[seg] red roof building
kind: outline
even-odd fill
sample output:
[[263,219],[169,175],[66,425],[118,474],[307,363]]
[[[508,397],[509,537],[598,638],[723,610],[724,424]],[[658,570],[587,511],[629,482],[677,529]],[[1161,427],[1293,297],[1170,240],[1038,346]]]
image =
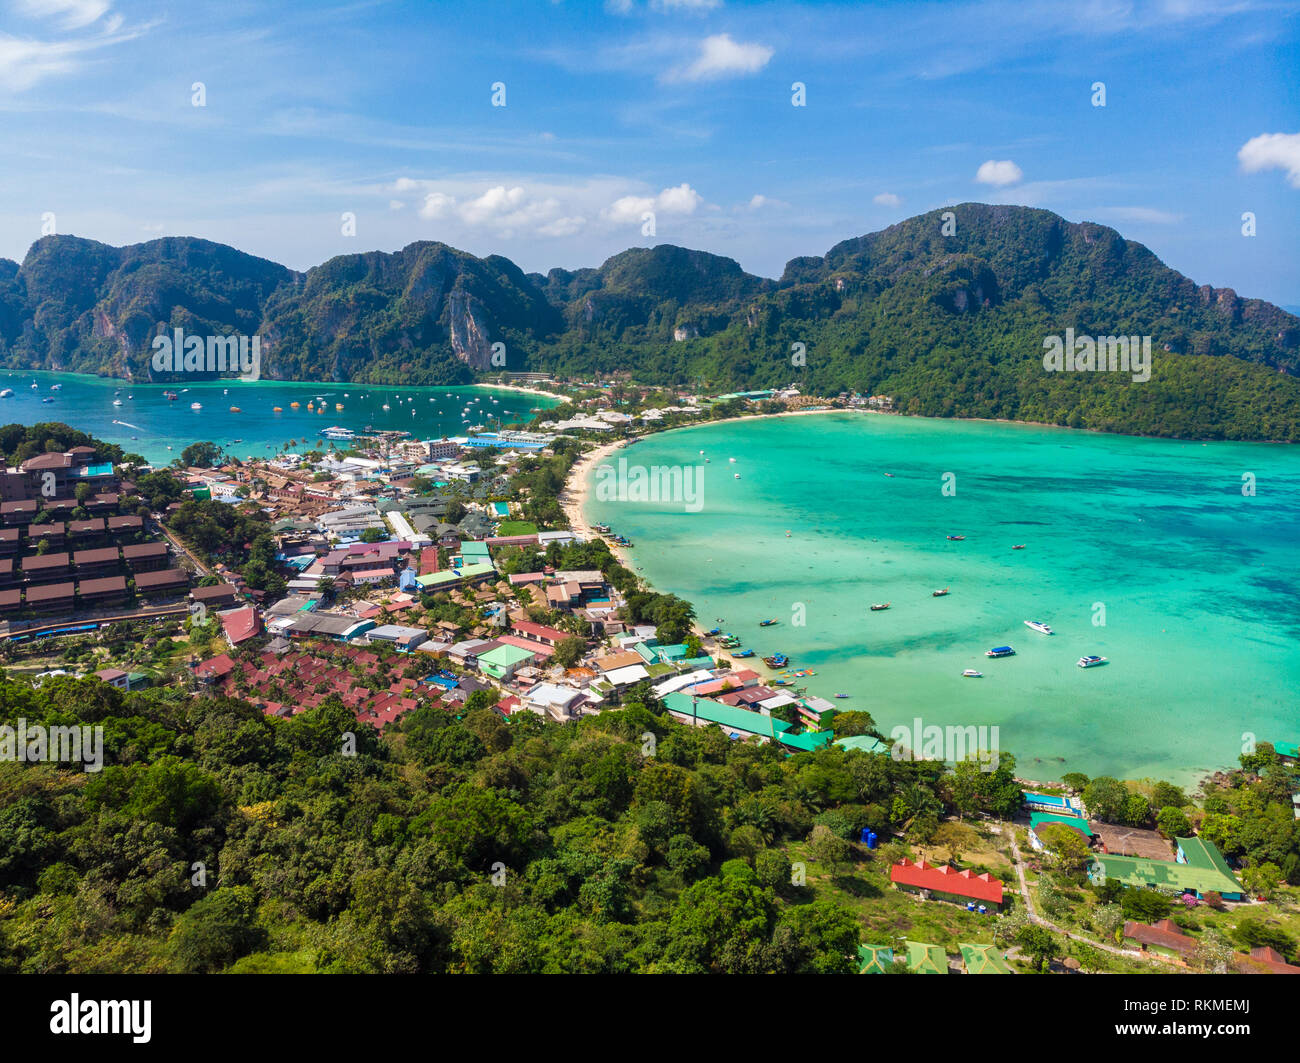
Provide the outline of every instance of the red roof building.
[[225,636],[232,647],[236,646],[257,636],[261,630],[260,619],[255,608],[251,605],[220,612],[219,615]]
[[923,860],[917,863],[904,859],[890,868],[890,881],[900,887],[925,890],[999,906],[1003,903],[1003,883],[987,873],[977,875],[968,869],[960,871],[949,865],[938,867],[928,864]]
[[524,621],[513,623],[513,630],[519,635],[551,645],[554,645],[563,639],[569,637],[568,633],[545,625]]
[[228,654],[222,654],[199,664],[195,670],[195,674],[200,680],[213,681],[222,678],[232,672],[236,666],[234,661]]

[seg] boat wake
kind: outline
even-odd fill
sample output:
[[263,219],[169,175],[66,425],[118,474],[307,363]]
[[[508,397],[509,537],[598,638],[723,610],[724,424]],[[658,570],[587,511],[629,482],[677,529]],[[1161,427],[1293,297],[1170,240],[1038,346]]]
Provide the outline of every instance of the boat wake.
[[110,423],[134,429],[138,431],[143,431],[143,429],[138,426],[119,420],[114,420]]

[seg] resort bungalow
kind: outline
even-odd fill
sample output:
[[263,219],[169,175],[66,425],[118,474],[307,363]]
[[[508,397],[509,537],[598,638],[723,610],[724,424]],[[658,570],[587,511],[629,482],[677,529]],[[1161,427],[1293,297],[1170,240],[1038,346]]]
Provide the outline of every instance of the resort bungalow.
[[859,974],[882,974],[889,973],[895,962],[894,953],[892,946],[859,944],[858,949]]
[[188,575],[183,569],[165,569],[155,571],[137,572],[134,576],[135,589],[138,596],[143,597],[161,596],[183,592],[188,587]]
[[991,944],[962,944],[958,945],[962,958],[963,970],[965,974],[1009,974],[1013,973],[1002,954]]
[[965,904],[971,900],[995,912],[1000,911],[1003,901],[1003,884],[987,872],[977,875],[968,869],[959,871],[950,865],[938,867],[922,861],[914,863],[906,858],[891,866],[890,879],[900,890],[917,893],[923,897]]
[[80,606],[84,608],[94,608],[122,602],[127,598],[126,580],[124,576],[119,575],[79,581],[77,585],[77,593]]
[[1123,935],[1126,945],[1170,959],[1186,959],[1194,953],[1197,944],[1196,939],[1184,932],[1171,919],[1164,919],[1150,925],[1129,921],[1124,924]]
[[192,601],[200,603],[209,608],[224,608],[234,606],[239,598],[236,586],[228,583],[215,584],[217,585],[195,587],[190,590],[190,597]]
[[909,971],[914,974],[950,974],[947,955],[943,948],[934,944],[905,940],[907,955],[905,963]]
[[1092,882],[1117,881],[1128,886],[1149,888],[1171,895],[1191,894],[1199,899],[1210,893],[1218,893],[1225,901],[1245,901],[1244,888],[1229,869],[1221,853],[1212,842],[1198,837],[1176,838],[1177,860],[1171,861],[1106,854],[1091,865],[1088,874]]
[[28,612],[34,614],[48,614],[69,611],[73,608],[75,597],[75,584],[70,581],[61,583],[47,584],[28,587],[25,593],[25,603]]

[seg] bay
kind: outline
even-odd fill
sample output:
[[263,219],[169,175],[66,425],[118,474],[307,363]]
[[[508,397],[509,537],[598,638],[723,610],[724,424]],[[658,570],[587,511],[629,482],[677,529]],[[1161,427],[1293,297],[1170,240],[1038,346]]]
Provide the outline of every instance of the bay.
[[[220,380],[193,384],[142,384],[81,374],[7,371],[0,373],[0,388],[11,388],[15,394],[0,400],[0,423],[62,422],[161,465],[179,457],[185,446],[196,441],[213,441],[238,458],[272,456],[293,439],[291,450],[329,449],[319,432],[334,425],[360,432],[365,428],[409,431],[418,439],[466,435],[472,425],[482,424],[493,430],[508,423],[530,421],[532,407],[549,408],[558,403],[553,398],[507,389],[482,386],[448,387],[401,387],[337,383]],[[319,396],[325,400],[325,413],[305,408]],[[179,394],[174,402],[164,396],[168,389]]]
[[[869,710],[887,735],[896,726],[997,726],[1000,749],[1015,753],[1022,776],[1050,781],[1069,771],[1191,782],[1208,771],[1230,766],[1250,741],[1300,739],[1300,593],[1295,582],[1295,529],[1300,518],[1300,467],[1294,447],[1159,440],[1010,424],[829,413],[732,421],[654,435],[616,453],[636,466],[696,467],[703,488],[699,506],[588,497],[585,514],[633,540],[633,563],[656,588],[689,598],[706,628],[717,618],[759,654],[788,653],[795,667],[812,667],[809,694],[849,693],[837,707]],[[1075,664],[1086,653],[1106,656],[1110,664],[1085,670]],[[1043,620],[1057,632],[1048,637],[1023,626],[1026,619]],[[985,650],[1007,643],[1015,657],[987,660]],[[983,680],[961,677],[968,667],[984,672]]]

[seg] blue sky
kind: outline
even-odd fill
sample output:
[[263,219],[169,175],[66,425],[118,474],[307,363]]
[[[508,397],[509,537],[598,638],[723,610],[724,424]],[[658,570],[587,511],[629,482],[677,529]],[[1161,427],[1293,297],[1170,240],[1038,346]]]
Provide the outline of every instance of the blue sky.
[[[1300,301],[1300,0],[1167,0],[1163,2],[743,3],[732,0],[476,0],[470,3],[199,0],[173,5],[115,0],[0,0],[0,255],[21,259],[51,212],[58,231],[123,245],[166,235],[200,235],[303,269],[333,255],[439,239],[477,254],[506,254],[527,270],[594,265],[627,246],[671,242],[732,256],[751,272],[776,277],[787,260],[945,204],[974,200],[1027,204],[1112,225],[1194,279],[1288,305]],[[1257,236],[1241,236],[1244,211],[1256,214]],[[793,83],[806,85],[806,107],[792,106]],[[1106,107],[1091,104],[1096,81],[1105,82]],[[505,107],[491,105],[496,82],[505,83]],[[641,235],[645,211],[655,214],[655,235]],[[343,235],[342,214],[355,215],[356,236]],[[205,86],[205,107],[193,106],[194,82]]]

